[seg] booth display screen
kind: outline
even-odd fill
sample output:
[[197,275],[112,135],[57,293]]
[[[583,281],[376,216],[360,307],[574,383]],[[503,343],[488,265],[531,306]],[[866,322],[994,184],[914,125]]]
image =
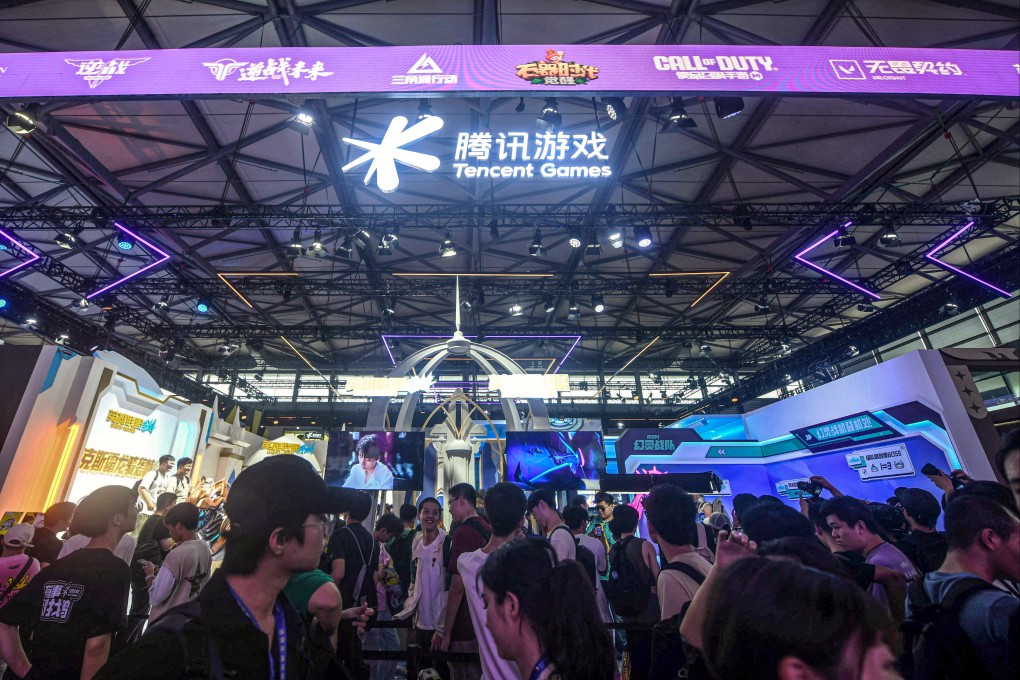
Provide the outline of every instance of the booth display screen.
[[595,431],[575,432],[507,432],[506,439],[507,476],[509,480],[526,489],[542,487],[558,489],[572,489],[582,487],[582,480],[597,480],[600,474],[605,472],[606,463],[602,433]]
[[409,491],[422,490],[424,460],[425,434],[416,432],[397,432],[375,431],[358,432],[337,431],[330,433],[325,470],[325,482],[331,486],[369,490],[388,490]]

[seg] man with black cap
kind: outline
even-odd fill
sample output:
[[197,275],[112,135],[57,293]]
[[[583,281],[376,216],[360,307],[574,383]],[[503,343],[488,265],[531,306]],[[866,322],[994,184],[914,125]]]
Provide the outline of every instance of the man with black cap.
[[[296,456],[280,455],[269,458],[243,471],[230,489],[225,506],[228,525],[223,563],[194,601],[172,609],[151,626],[141,640],[114,658],[100,673],[99,678],[145,677],[150,680],[201,677],[270,678],[274,680],[290,680],[329,677],[338,670],[328,667],[335,657],[328,644],[323,650],[311,644],[301,617],[282,592],[290,576],[316,567],[330,527],[323,514],[344,512],[354,495],[348,490],[329,488],[308,462]],[[373,613],[366,607],[355,613],[362,622]]]
[[948,545],[946,534],[935,529],[936,522],[941,514],[941,505],[934,495],[924,489],[900,487],[894,491],[899,507],[910,527],[910,532],[901,540],[896,545],[914,564],[922,574],[938,571],[947,555]]

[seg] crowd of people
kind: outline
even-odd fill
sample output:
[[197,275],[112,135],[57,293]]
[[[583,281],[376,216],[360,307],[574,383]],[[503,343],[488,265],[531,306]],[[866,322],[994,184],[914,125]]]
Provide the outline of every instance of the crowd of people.
[[135,487],[103,486],[77,504],[59,503],[46,510],[43,526],[15,525],[4,534],[0,567],[0,652],[8,678],[233,678],[390,680],[408,675],[406,646],[415,646],[423,677],[447,680],[779,679],[786,680],[1009,678],[1020,665],[1020,436],[1013,432],[995,462],[1007,485],[937,472],[930,488],[900,488],[885,501],[847,497],[824,478],[812,478],[817,492],[801,499],[799,511],[773,496],[734,495],[730,512],[667,482],[656,485],[638,502],[625,504],[607,492],[596,494],[592,519],[584,497],[563,499],[545,488],[527,493],[513,483],[499,483],[481,494],[470,484],[457,484],[445,494],[452,525],[445,530],[441,502],[431,496],[383,513],[365,491],[328,487],[309,463],[296,456],[274,456],[243,470],[231,487],[225,505],[223,560],[214,570],[208,541],[197,533],[204,513],[188,496],[190,461],[165,460]]

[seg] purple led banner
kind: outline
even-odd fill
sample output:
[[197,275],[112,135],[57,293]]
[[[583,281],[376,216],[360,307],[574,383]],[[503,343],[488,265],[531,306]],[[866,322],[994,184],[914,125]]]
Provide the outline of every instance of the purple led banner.
[[854,47],[566,45],[451,45],[354,48],[251,48],[21,53],[0,54],[0,99],[25,100],[78,97],[104,98],[127,97],[234,96],[294,94],[485,92],[547,96],[568,94],[701,92],[860,95],[927,95],[941,97],[1020,97],[1020,57],[1016,51]]

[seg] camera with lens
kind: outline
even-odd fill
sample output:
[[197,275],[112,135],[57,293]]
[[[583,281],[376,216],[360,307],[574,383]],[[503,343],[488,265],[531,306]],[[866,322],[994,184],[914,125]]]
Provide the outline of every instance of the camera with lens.
[[798,481],[797,486],[798,490],[815,498],[819,497],[823,487],[819,482],[809,481]]

